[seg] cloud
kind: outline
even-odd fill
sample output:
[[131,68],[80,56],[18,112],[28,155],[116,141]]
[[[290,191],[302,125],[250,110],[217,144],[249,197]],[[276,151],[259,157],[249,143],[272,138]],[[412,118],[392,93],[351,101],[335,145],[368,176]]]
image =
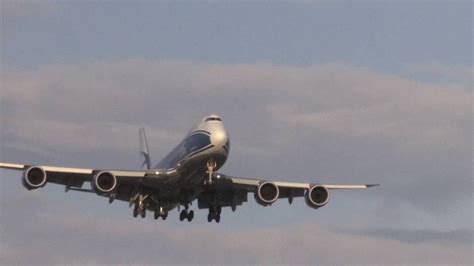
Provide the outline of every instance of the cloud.
[[[159,148],[161,154],[170,149],[187,130],[190,125],[201,116],[216,112],[222,113],[231,135],[237,156],[248,154],[261,157],[258,161],[240,159],[255,174],[272,176],[279,171],[283,177],[292,175],[312,177],[308,164],[312,164],[321,171],[317,176],[338,177],[355,176],[358,180],[384,184],[388,192],[427,209],[447,208],[457,196],[471,197],[471,150],[469,146],[472,131],[471,94],[461,83],[426,83],[397,76],[378,73],[369,69],[340,64],[332,64],[309,67],[290,67],[261,64],[245,65],[198,64],[190,62],[158,62],[142,60],[126,60],[71,65],[50,65],[35,70],[7,69],[2,73],[2,131],[4,147],[28,146],[45,151],[54,147],[60,152],[94,151],[123,152],[136,148],[136,128],[143,124],[148,124],[153,146]],[[288,160],[284,154],[298,154],[297,160]],[[445,195],[444,200],[432,201],[434,195]],[[280,166],[270,166],[275,161],[281,162]],[[270,169],[259,174],[256,169]],[[341,179],[337,182],[354,181]]]
[[41,2],[37,1],[5,0],[1,2],[1,9],[2,19],[8,19],[25,17],[34,16],[45,16],[54,12],[58,10],[59,6],[52,1],[43,1]]
[[437,63],[432,63],[428,64],[423,64],[411,65],[407,66],[405,71],[406,73],[405,75],[409,77],[414,75],[417,79],[421,79],[433,82],[453,83],[457,83],[462,85],[466,87],[467,89],[472,90],[472,85],[474,74],[474,69],[471,67],[459,65],[455,66],[448,66]]
[[[472,92],[463,81],[433,82],[380,73],[370,69],[343,64],[330,64],[307,67],[296,67],[255,64],[226,65],[185,62],[158,62],[146,60],[125,60],[65,65],[51,65],[34,69],[4,68],[1,74],[0,105],[0,148],[2,161],[25,161],[44,164],[124,168],[138,164],[137,131],[140,126],[146,125],[154,161],[173,147],[196,120],[210,113],[221,113],[232,140],[231,155],[223,172],[240,176],[258,176],[271,179],[329,183],[382,183],[381,187],[365,192],[333,192],[330,205],[317,212],[327,218],[316,224],[305,211],[298,212],[299,219],[282,225],[257,224],[255,228],[232,228],[224,223],[213,228],[200,224],[182,227],[167,222],[158,224],[120,218],[97,218],[92,211],[79,216],[52,207],[58,214],[38,213],[20,229],[19,225],[2,217],[2,256],[7,262],[26,263],[33,260],[62,263],[68,258],[78,263],[205,263],[307,263],[469,263],[473,232],[465,229],[472,226],[472,157]],[[59,255],[42,248],[41,240],[48,243],[47,247],[63,251]],[[15,217],[18,210],[2,206],[2,212]],[[341,230],[331,230],[323,224],[333,224]],[[87,246],[78,252],[76,246]],[[30,235],[38,239],[31,243]],[[463,239],[463,233],[471,236]]]
[[[436,237],[414,241],[399,240],[400,236],[410,238],[408,234],[421,234],[414,231],[399,230],[392,236],[393,231],[388,230],[389,234],[383,233],[356,234],[331,231],[312,223],[299,223],[292,227],[280,226],[235,230],[228,228],[223,224],[174,224],[178,221],[172,217],[165,222],[155,222],[151,219],[120,219],[93,216],[91,211],[72,212],[59,203],[46,200],[43,193],[23,193],[10,198],[15,204],[2,205],[2,245],[0,260],[1,264],[62,264],[66,263],[83,264],[247,264],[272,264],[276,263],[293,264],[338,264],[342,263],[361,264],[422,264],[427,263],[440,264],[472,264],[471,245],[462,237],[453,237],[448,240],[439,239],[454,234],[433,231],[420,233],[424,235],[436,235]],[[43,204],[49,205],[44,212],[35,211]],[[472,231],[467,231],[472,237]]]
[[473,243],[473,230],[469,229],[458,229],[449,231],[427,230],[404,230],[389,228],[384,229],[368,230],[364,232],[359,232],[360,235],[368,235],[388,239],[392,239],[407,243],[440,243],[448,246],[453,245],[469,245]]

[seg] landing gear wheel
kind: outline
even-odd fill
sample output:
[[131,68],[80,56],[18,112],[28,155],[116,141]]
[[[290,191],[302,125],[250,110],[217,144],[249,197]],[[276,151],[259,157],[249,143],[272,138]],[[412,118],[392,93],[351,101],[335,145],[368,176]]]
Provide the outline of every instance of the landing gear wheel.
[[146,207],[143,201],[139,201],[138,203],[137,201],[136,207],[138,211],[138,212],[142,218],[145,218],[146,216]]
[[143,195],[141,194],[141,190],[139,190],[135,196],[131,197],[129,201],[130,207],[134,204],[133,217],[137,217],[139,215],[143,218],[147,217],[146,216],[146,210],[148,205],[146,201],[145,201],[148,197],[148,195]]
[[194,215],[194,211],[192,210],[188,213],[187,218],[188,222],[191,222],[193,219]]
[[183,221],[187,216],[187,211],[186,210],[182,210],[180,213],[180,218],[179,216],[180,221]]
[[220,222],[221,206],[211,206],[209,207],[208,222],[212,222],[212,220],[215,220],[217,224],[218,223]]
[[168,211],[163,207],[156,207],[154,211],[154,216],[155,220],[159,219],[160,217],[164,220],[166,219],[168,215]]

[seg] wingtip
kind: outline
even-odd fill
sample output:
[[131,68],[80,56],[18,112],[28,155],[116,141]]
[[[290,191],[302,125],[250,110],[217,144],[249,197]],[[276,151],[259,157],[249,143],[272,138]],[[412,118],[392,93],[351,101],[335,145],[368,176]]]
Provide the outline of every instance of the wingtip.
[[368,188],[373,187],[380,186],[380,184],[367,184],[366,187]]

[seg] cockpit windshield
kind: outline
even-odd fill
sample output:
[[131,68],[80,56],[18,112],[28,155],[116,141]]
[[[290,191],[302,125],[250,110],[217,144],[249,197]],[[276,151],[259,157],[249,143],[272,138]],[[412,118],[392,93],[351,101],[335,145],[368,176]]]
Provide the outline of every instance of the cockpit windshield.
[[206,119],[205,122],[210,121],[220,121],[222,120],[218,117],[210,117]]
[[157,168],[170,168],[174,167],[177,163],[186,157],[193,154],[193,153],[198,151],[211,145],[210,134],[201,132],[196,132],[182,141],[174,150],[159,163],[158,162]]

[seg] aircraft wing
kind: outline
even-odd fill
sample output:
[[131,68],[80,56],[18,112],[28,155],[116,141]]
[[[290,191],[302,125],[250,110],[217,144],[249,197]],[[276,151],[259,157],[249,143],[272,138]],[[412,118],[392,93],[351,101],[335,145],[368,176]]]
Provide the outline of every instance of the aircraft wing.
[[[209,191],[207,195],[204,193],[199,202],[200,208],[208,208],[207,202],[211,202],[217,198],[220,202],[220,206],[231,206],[235,209],[235,205],[240,205],[247,200],[247,194],[253,194],[257,202],[262,205],[266,206],[270,205],[277,200],[285,198],[291,203],[295,197],[305,197],[307,203],[310,207],[317,208],[324,206],[327,202],[329,198],[329,191],[343,189],[366,189],[380,184],[327,184],[311,183],[293,182],[273,181],[264,179],[254,178],[235,177],[221,174],[216,174],[216,181],[213,188]],[[233,198],[228,197],[228,195],[233,195]]]
[[93,190],[82,189],[83,182],[92,182],[95,175],[101,173],[111,173],[121,185],[133,182],[140,182],[150,178],[152,178],[146,175],[150,172],[141,170],[135,171],[113,170],[100,169],[78,168],[52,166],[34,165],[20,164],[0,162],[0,168],[21,171],[28,171],[28,169],[35,168],[43,170],[46,175],[47,183],[54,183],[66,186],[66,191],[70,190],[75,190],[89,192]]
[[367,184],[349,185],[327,184],[308,183],[296,182],[292,182],[274,181],[258,179],[250,178],[237,177],[223,176],[225,178],[229,179],[234,184],[239,187],[244,187],[252,191],[256,188],[261,184],[265,182],[271,182],[281,188],[286,189],[301,190],[305,190],[309,188],[313,185],[320,185],[332,190],[333,189],[366,189],[375,186],[379,186],[379,184]]

